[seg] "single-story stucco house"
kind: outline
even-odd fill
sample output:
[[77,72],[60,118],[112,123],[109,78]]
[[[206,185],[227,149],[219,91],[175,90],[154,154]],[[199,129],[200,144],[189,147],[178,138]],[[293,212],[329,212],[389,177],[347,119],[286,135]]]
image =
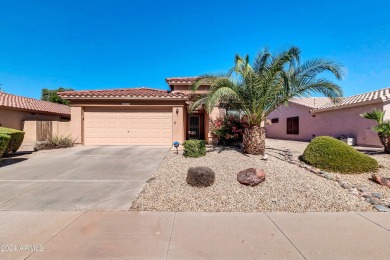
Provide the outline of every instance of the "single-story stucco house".
[[334,103],[328,98],[296,98],[289,101],[287,106],[281,106],[270,114],[268,118],[272,123],[266,127],[266,134],[269,138],[293,140],[308,141],[317,136],[331,136],[336,137],[344,136],[355,139],[357,145],[380,147],[382,146],[377,135],[371,128],[376,124],[371,120],[365,119],[360,116],[363,112],[370,111],[377,109],[385,111],[385,119],[390,120],[390,88],[386,88],[379,90],[365,93],[343,98],[338,103]]
[[70,107],[63,105],[54,103],[16,95],[0,92],[0,126],[4,127],[13,128],[19,130],[23,130],[25,121],[70,121]]
[[[223,117],[226,113],[225,109],[215,107],[210,114],[201,108],[192,113],[188,113],[192,95],[191,86],[198,77],[175,77],[165,79],[169,86],[169,90],[165,90],[146,88],[134,88],[102,90],[71,91],[58,93],[61,97],[70,101],[72,121],[71,122],[72,136],[79,144],[90,145],[171,145],[173,141],[183,142],[188,139],[203,139],[211,143],[210,122],[218,117]],[[267,137],[290,140],[309,141],[314,137],[324,135],[337,137],[344,136],[356,139],[356,145],[369,146],[381,146],[379,139],[372,129],[376,122],[362,118],[361,113],[375,109],[387,111],[385,119],[390,119],[390,88],[379,90],[340,99],[338,103],[334,103],[328,98],[297,98],[290,100],[288,106],[281,106],[270,114],[268,118],[272,123],[266,127]],[[199,88],[197,93],[206,93],[209,87],[205,85]]]
[[[211,140],[210,126],[209,121],[224,115],[224,109],[214,108],[210,115],[201,109],[189,114],[188,110],[192,93],[191,88],[197,77],[178,77],[176,78],[167,78],[166,81],[169,86],[170,90],[162,90],[147,88],[134,88],[103,90],[73,91],[57,93],[63,98],[70,101],[72,135],[79,144],[90,145],[165,145],[170,146],[175,141],[182,143],[189,138]],[[198,94],[207,91],[208,86],[200,86]]]

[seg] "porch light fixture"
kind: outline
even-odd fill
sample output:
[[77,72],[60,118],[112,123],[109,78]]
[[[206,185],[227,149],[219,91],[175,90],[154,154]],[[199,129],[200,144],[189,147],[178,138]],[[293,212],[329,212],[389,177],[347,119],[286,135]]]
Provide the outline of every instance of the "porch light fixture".
[[178,116],[179,112],[179,108],[176,108],[176,113]]
[[175,141],[174,143],[173,141],[173,145],[176,149],[178,155],[178,148],[180,144],[179,142]]

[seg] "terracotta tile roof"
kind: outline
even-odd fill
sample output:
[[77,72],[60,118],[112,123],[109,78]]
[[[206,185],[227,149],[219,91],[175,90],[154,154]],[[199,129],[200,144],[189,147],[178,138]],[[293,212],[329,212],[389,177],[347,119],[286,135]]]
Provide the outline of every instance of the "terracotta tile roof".
[[172,78],[167,78],[165,79],[166,81],[169,85],[176,84],[192,84],[199,78],[197,77],[170,77]]
[[37,112],[54,114],[63,115],[70,115],[70,107],[68,106],[41,100],[19,96],[2,92],[0,92],[0,107],[14,108],[16,109],[27,110]]
[[164,98],[171,99],[169,98],[178,99],[185,99],[188,97],[186,94],[178,92],[173,93],[169,91],[165,90],[154,89],[148,88],[126,88],[124,89],[100,90],[76,91],[59,92],[58,95],[64,99],[81,98],[160,98]]

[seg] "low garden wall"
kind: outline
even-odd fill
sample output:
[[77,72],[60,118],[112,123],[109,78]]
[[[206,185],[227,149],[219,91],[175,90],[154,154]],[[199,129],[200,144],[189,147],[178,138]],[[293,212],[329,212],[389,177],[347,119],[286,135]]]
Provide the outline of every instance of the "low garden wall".
[[70,121],[23,121],[23,130],[25,133],[24,143],[34,143],[40,141],[49,141],[52,137],[59,136],[65,137],[71,135],[71,128]]

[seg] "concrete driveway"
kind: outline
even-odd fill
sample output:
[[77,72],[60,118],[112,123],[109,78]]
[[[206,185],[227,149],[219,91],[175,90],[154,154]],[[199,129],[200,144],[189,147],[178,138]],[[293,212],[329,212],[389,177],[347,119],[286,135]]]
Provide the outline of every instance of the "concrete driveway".
[[46,152],[41,151],[29,160],[0,168],[0,210],[92,210],[96,209],[109,210],[127,210],[131,205],[132,201],[142,189],[146,181],[151,178],[153,173],[168,151],[170,147],[112,146],[85,146]]

